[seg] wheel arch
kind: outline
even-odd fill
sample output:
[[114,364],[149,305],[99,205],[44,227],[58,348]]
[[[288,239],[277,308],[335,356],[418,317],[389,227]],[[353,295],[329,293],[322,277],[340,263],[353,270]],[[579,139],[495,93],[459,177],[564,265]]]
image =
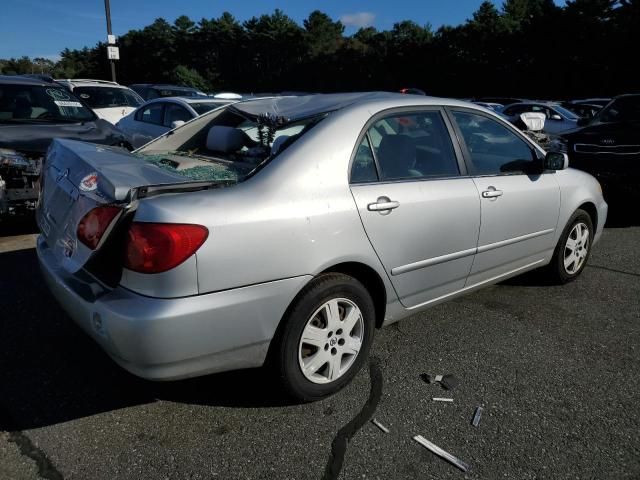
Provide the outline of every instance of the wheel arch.
[[581,204],[578,208],[585,211],[590,216],[593,226],[594,231],[593,234],[597,231],[598,225],[598,212],[596,207],[594,203],[588,201]]
[[374,305],[376,318],[375,319],[376,328],[381,328],[383,324],[386,313],[387,293],[384,282],[376,270],[366,264],[359,262],[343,262],[329,267],[322,271],[319,275],[329,273],[341,273],[352,277],[361,282],[370,294]]
[[361,282],[370,294],[374,304],[375,314],[375,325],[377,329],[382,328],[386,313],[387,291],[383,280],[376,270],[364,263],[353,261],[345,261],[328,267],[312,277],[309,281],[303,285],[292,299],[282,316],[278,324],[275,332],[269,344],[265,358],[265,365],[271,365],[285,325],[285,321],[296,301],[307,285],[322,275],[330,273],[339,273],[350,276]]

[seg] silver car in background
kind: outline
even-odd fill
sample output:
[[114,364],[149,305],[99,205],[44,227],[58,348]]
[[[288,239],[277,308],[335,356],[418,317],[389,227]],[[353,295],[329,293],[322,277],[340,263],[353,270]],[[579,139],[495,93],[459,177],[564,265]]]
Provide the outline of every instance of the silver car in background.
[[588,174],[568,168],[566,154],[546,153],[506,121],[484,109],[461,101],[386,93],[359,93],[257,99],[225,106],[168,133],[132,154],[117,149],[64,140],[55,141],[46,158],[43,190],[37,216],[41,232],[36,251],[49,288],[72,318],[125,369],[147,379],[168,380],[263,365],[269,357],[288,392],[300,400],[315,400],[332,394],[351,380],[366,359],[376,329],[463,294],[542,266],[560,284],[575,279],[584,268],[592,247],[601,236],[608,210],[598,183]]
[[214,109],[233,102],[235,100],[201,97],[162,97],[147,102],[118,121],[116,125],[127,137],[133,148],[138,148],[161,135],[197,117]]
[[549,102],[521,102],[505,106],[499,113],[505,118],[514,124],[518,124],[521,114],[529,112],[540,113],[544,114],[546,118],[544,129],[545,132],[551,134],[558,134],[578,128],[578,115],[557,103]]

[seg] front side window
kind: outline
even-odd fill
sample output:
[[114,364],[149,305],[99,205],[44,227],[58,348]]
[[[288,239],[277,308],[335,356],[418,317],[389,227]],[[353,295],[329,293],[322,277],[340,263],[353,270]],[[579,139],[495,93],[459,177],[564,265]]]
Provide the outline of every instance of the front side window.
[[163,104],[159,102],[151,104],[146,107],[142,108],[136,115],[136,119],[139,121],[159,125],[163,125]]
[[527,111],[532,111],[525,105],[515,105],[508,108],[503,111],[504,114],[510,116],[518,115]]
[[453,114],[470,155],[472,173],[476,175],[497,175],[502,174],[525,173],[531,170],[535,162],[535,157],[532,149],[526,142],[505,126],[490,118],[477,114],[466,112],[454,111]]
[[381,119],[372,125],[368,131],[372,149],[378,162],[381,180],[391,180],[447,177],[459,175],[459,168],[451,139],[440,111],[429,111],[398,114]]
[[164,126],[171,127],[173,122],[177,121],[181,121],[186,122],[193,118],[190,112],[180,105],[170,103],[166,105],[165,112],[165,117]]

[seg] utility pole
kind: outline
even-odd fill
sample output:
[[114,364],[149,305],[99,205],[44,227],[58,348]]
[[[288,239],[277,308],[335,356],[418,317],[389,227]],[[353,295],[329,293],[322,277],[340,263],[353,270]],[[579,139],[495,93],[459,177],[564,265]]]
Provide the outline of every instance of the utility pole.
[[114,46],[112,48],[111,44],[116,42],[112,32],[111,18],[110,11],[110,0],[104,0],[107,26],[108,42],[108,57],[110,62],[112,82],[116,82],[115,60],[119,57],[119,53],[118,48]]

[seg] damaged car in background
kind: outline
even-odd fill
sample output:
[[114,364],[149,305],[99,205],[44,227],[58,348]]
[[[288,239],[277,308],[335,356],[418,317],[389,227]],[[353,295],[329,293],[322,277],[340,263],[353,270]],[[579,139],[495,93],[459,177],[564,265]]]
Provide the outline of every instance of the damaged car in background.
[[43,190],[36,214],[41,231],[36,249],[45,281],[66,312],[123,368],[146,379],[169,380],[271,364],[281,384],[294,398],[309,401],[326,397],[348,384],[365,362],[376,329],[458,296],[539,267],[560,284],[574,280],[583,272],[592,248],[602,233],[608,209],[595,178],[569,168],[566,154],[548,153],[496,114],[467,102],[393,93],[354,93],[256,99],[232,104],[207,113],[167,133],[133,153],[69,140],[54,140],[43,167]]
[[127,146],[125,136],[107,121],[100,119],[76,97],[69,91],[58,84],[34,77],[12,76],[0,76],[0,216],[33,210],[38,199],[41,164],[42,159],[53,138],[66,138],[85,141],[99,144]]

